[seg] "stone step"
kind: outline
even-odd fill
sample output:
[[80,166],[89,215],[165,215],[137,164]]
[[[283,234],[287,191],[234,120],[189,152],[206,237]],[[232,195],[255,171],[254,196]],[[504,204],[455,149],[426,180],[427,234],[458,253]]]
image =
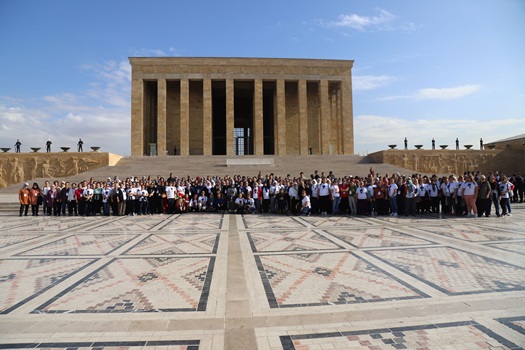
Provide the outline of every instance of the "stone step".
[[[366,176],[372,166],[377,174],[391,174],[395,172],[411,175],[411,171],[387,164],[377,164],[372,158],[354,155],[345,156],[341,155],[310,155],[308,156],[243,156],[239,157],[231,156],[177,156],[155,157],[133,157],[123,158],[114,166],[108,166],[66,178],[57,178],[58,181],[66,180],[72,183],[88,180],[92,177],[98,180],[103,180],[117,176],[121,179],[133,176],[141,177],[150,175],[155,178],[159,175],[167,178],[171,172],[176,176],[214,176],[237,175],[255,176],[260,173],[264,175],[272,173],[283,176],[289,174],[293,177],[298,176],[301,171],[308,177],[316,171],[328,174],[330,170],[337,176],[353,175]],[[228,159],[250,159],[254,158],[273,160],[273,165],[227,165]],[[0,194],[17,194],[22,184],[19,184],[0,189]],[[41,187],[45,181],[52,179],[39,178],[26,181],[31,184],[36,181]]]

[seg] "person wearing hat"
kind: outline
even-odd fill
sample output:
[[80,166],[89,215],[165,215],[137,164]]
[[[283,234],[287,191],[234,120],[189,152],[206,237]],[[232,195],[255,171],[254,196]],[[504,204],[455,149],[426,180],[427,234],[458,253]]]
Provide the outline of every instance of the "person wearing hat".
[[77,144],[77,152],[83,152],[83,141],[80,139],[82,138],[80,138]]
[[29,187],[28,189],[29,184],[27,182],[25,183],[24,183],[22,188],[19,191],[20,212],[19,216],[22,216],[23,212],[26,217],[28,212],[29,207],[29,203],[30,199],[29,194]]
[[51,145],[52,143],[50,139],[48,139],[46,143],[46,152],[49,153],[51,152]]
[[21,143],[19,140],[18,138],[15,144],[15,153],[20,153],[20,149]]

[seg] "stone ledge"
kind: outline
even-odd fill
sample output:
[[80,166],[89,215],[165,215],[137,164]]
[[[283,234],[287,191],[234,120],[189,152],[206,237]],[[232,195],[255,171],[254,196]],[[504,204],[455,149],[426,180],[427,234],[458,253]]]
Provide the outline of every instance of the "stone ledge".
[[274,158],[230,158],[226,160],[226,165],[229,166],[250,165],[265,165],[274,166]]

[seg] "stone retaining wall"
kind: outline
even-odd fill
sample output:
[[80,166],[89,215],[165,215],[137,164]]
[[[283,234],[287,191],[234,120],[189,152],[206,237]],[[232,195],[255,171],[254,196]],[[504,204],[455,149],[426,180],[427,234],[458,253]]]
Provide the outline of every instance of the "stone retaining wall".
[[369,154],[370,157],[379,163],[385,163],[413,170],[416,172],[428,174],[461,174],[467,171],[475,171],[480,170],[485,173],[497,170],[507,174],[518,173],[516,172],[525,173],[525,151],[519,150],[386,150]]
[[112,153],[92,152],[79,153],[75,152],[54,152],[50,153],[0,153],[0,188],[30,180],[37,178],[57,178],[77,175],[83,172],[96,169],[107,166],[113,166],[120,160],[121,156]]

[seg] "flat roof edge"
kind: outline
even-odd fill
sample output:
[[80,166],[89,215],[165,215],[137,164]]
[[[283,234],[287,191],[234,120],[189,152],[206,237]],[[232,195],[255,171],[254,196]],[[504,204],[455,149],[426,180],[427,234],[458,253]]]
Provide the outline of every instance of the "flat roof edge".
[[242,57],[129,57],[130,64],[157,64],[155,65],[171,64],[206,65],[213,64],[217,65],[232,64],[239,63],[237,64],[253,65],[262,63],[262,62],[279,64],[294,63],[300,62],[303,64],[311,64],[318,65],[321,63],[333,66],[353,66],[354,60],[330,59],[300,58],[286,58]]

